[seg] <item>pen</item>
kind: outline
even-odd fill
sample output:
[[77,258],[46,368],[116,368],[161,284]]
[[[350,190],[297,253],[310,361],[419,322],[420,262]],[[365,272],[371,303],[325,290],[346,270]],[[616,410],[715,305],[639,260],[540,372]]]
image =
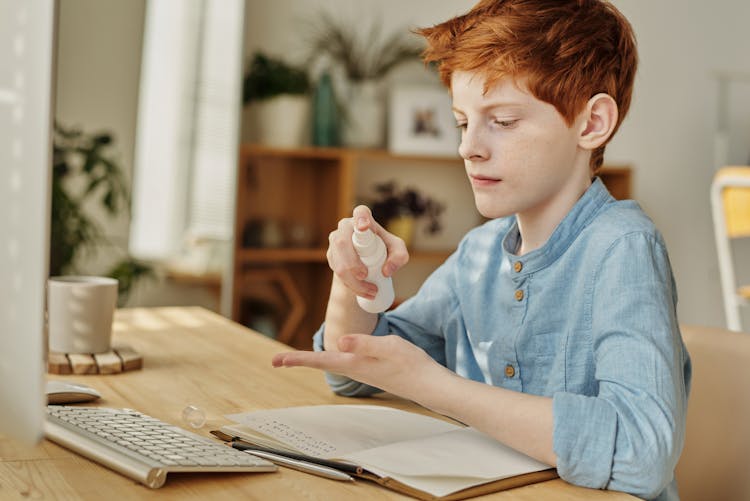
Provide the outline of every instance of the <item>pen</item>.
[[324,466],[348,473],[357,474],[362,473],[362,468],[356,465],[347,463],[340,461],[329,460],[307,455],[273,449],[246,442],[239,438],[233,437],[231,443],[232,447],[241,450],[248,450],[264,452],[282,456],[291,459]]
[[209,433],[228,443],[233,447],[239,450],[251,449],[256,451],[267,452],[273,454],[284,456],[291,459],[326,466],[343,472],[357,475],[363,473],[363,469],[360,466],[342,461],[331,460],[289,451],[270,448],[248,442],[239,437],[230,435],[219,430],[213,430]]
[[240,444],[233,444],[232,447],[258,457],[266,459],[276,464],[323,477],[336,480],[347,481],[355,480],[347,474],[336,469],[316,464],[289,458],[281,455],[263,451],[256,450]]

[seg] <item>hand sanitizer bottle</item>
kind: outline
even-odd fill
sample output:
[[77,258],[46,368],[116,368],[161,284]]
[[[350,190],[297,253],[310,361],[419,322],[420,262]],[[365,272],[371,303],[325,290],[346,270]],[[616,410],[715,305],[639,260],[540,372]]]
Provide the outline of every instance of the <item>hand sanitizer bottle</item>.
[[385,277],[382,273],[382,268],[387,256],[385,245],[382,239],[369,229],[362,231],[355,228],[352,239],[355,248],[362,261],[368,268],[368,274],[365,280],[374,284],[379,288],[374,300],[358,296],[357,301],[360,307],[364,310],[371,313],[381,313],[390,307],[394,300],[395,296],[391,277]]

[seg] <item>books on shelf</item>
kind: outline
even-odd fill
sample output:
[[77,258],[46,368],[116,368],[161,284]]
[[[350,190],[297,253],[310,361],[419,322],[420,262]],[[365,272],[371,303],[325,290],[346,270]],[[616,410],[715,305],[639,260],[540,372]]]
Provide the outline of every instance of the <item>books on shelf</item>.
[[255,411],[224,416],[235,423],[220,428],[225,435],[249,444],[294,454],[344,462],[357,467],[356,476],[374,481],[388,488],[422,499],[462,499],[555,478],[557,474],[554,469],[504,445],[490,437],[472,428],[424,415],[381,406],[363,405],[319,405]]

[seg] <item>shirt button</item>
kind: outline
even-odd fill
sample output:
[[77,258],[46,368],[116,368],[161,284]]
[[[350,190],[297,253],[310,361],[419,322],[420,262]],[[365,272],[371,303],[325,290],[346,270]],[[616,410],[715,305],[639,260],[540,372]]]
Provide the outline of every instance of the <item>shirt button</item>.
[[515,299],[518,301],[522,301],[524,297],[524,293],[522,289],[521,291],[520,289],[515,291]]
[[517,260],[514,264],[514,268],[515,272],[520,272],[523,268],[523,266],[522,262],[518,261]]
[[505,368],[505,373],[506,377],[510,378],[514,377],[515,373],[515,369],[512,364],[508,364]]

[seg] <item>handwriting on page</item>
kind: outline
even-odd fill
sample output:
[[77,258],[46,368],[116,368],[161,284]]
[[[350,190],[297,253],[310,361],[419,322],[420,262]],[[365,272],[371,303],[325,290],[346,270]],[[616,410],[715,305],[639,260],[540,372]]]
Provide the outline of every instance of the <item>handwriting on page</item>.
[[324,458],[333,458],[350,453],[401,441],[432,435],[456,429],[457,425],[430,417],[380,406],[360,405],[319,405],[263,410],[230,415],[226,417],[266,436],[302,452]]
[[259,431],[276,439],[289,444],[300,451],[313,456],[323,456],[336,451],[337,447],[326,441],[312,436],[287,424],[273,419],[266,421],[257,421],[253,423],[255,428]]

